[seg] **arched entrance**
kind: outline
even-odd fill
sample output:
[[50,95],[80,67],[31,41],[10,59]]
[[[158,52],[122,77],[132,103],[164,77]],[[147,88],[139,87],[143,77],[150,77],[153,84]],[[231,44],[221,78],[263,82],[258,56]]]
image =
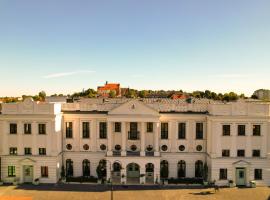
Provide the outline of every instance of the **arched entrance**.
[[129,165],[128,163],[126,170],[127,168],[127,183],[130,184],[139,184],[140,182],[140,166],[138,164],[134,163],[130,163]]
[[121,181],[121,168],[122,168],[120,163],[116,162],[114,162],[112,166],[112,179],[113,183],[120,183]]
[[146,170],[145,179],[146,183],[149,183],[153,184],[154,182],[154,164],[150,163],[147,163],[145,166],[145,172]]

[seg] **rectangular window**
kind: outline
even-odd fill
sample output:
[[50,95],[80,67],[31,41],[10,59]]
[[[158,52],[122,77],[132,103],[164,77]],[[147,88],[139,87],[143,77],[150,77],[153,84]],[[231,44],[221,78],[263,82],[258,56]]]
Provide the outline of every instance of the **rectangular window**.
[[246,126],[244,125],[238,125],[238,136],[245,136],[246,132],[245,134],[246,130]]
[[17,124],[15,123],[11,123],[10,126],[10,134],[17,134]]
[[72,138],[73,136],[73,126],[72,122],[66,122],[66,138]]
[[16,175],[15,170],[15,166],[8,166],[8,177],[15,177]]
[[253,136],[260,136],[261,134],[261,125],[253,125]]
[[252,151],[252,156],[255,157],[260,157],[260,150],[257,149]]
[[240,157],[245,157],[245,150],[241,149],[239,150],[237,150],[237,156]]
[[254,179],[257,180],[262,180],[262,169],[254,169]]
[[44,178],[48,177],[48,166],[41,166],[41,177],[46,177]]
[[39,155],[46,155],[46,148],[39,148]]
[[196,123],[196,139],[203,139],[203,123]]
[[147,122],[147,131],[148,133],[152,133],[153,131],[153,123],[151,122]]
[[25,124],[24,125],[24,134],[31,134],[31,124],[27,123]]
[[230,157],[230,150],[229,149],[226,149],[222,150],[222,157]]
[[223,169],[220,169],[219,179],[222,180],[227,180],[227,169],[225,168],[221,168]]
[[185,139],[186,137],[186,123],[179,123],[178,126],[178,139]]
[[90,123],[88,122],[83,122],[82,125],[82,137],[85,138],[89,138],[90,136]]
[[115,132],[121,132],[121,122],[115,122]]
[[10,155],[17,155],[17,147],[10,147]]
[[223,125],[222,128],[223,126],[222,130],[223,132],[223,136],[230,136],[230,130],[231,126],[229,125]]
[[31,155],[32,153],[31,148],[24,148],[25,155]]
[[38,128],[39,134],[46,134],[46,124],[38,124]]
[[100,122],[99,125],[99,138],[104,139],[108,138],[107,137],[107,123],[105,122]]
[[168,139],[168,123],[161,123],[161,139]]

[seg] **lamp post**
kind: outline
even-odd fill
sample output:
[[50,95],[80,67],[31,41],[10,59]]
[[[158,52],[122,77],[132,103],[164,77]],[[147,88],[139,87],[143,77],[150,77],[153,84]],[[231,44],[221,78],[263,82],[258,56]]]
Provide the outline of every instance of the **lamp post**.
[[[110,184],[111,188],[110,186],[111,194],[111,200],[113,200],[113,184],[112,177],[113,173],[112,164],[110,160],[107,160],[108,163],[109,161],[110,166],[109,170],[110,168],[110,176],[111,186]],[[121,162],[119,160],[115,160],[114,162],[118,162],[119,163],[121,168],[120,169],[120,173],[122,168],[123,170]],[[121,177],[121,172],[120,174],[120,179]]]

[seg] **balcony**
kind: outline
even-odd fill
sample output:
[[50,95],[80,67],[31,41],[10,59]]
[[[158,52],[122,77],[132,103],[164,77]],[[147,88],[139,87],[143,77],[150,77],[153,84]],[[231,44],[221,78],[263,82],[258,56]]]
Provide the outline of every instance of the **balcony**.
[[140,156],[140,152],[138,151],[127,151],[127,156]]
[[139,140],[140,138],[140,132],[138,131],[129,131],[128,134],[128,140]]
[[121,151],[113,151],[113,156],[121,156]]
[[146,151],[145,154],[145,156],[154,156],[154,152],[152,151]]

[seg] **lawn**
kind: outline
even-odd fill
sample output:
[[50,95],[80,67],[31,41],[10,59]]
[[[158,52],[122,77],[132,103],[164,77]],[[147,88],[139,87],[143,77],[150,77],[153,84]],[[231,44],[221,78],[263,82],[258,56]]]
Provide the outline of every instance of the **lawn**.
[[[158,200],[171,200],[169,199],[178,200],[205,200],[209,199],[218,200],[268,200],[270,193],[270,188],[266,187],[260,187],[256,188],[231,188],[224,188],[219,191],[215,193],[213,189],[158,189],[156,188],[152,190],[150,189],[145,190],[142,188],[135,190],[128,188],[117,189],[113,194],[114,200]],[[109,190],[103,188],[99,188],[99,186],[91,186],[90,189],[84,185],[70,185],[66,186],[48,186],[44,187],[26,186],[18,186],[20,187],[12,186],[0,186],[0,200],[31,200],[29,199],[38,200],[86,200],[111,199],[111,194]]]

